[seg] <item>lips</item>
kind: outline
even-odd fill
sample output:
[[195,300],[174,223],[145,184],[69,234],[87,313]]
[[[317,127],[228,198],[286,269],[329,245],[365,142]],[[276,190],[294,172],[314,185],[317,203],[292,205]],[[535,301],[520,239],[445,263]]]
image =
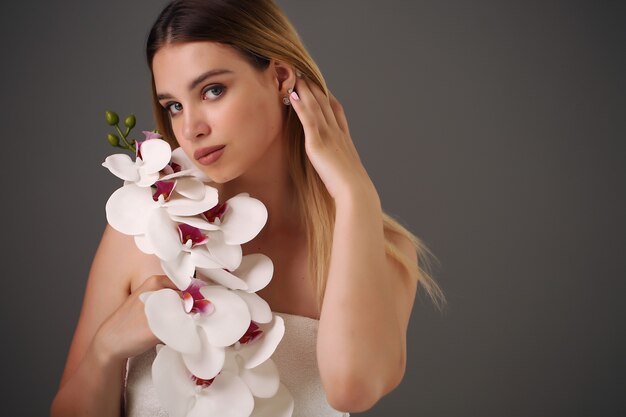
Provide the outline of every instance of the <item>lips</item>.
[[214,152],[224,148],[226,146],[224,145],[215,145],[217,146],[208,147],[199,149],[194,152],[194,159],[199,160],[205,157]]

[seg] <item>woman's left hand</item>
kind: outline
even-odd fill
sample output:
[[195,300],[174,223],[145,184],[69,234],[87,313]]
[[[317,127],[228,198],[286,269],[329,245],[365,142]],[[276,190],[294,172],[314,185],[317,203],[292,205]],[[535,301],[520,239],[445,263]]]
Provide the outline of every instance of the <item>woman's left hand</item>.
[[326,96],[316,84],[306,78],[297,78],[295,89],[298,99],[291,95],[290,100],[303,126],[305,135],[305,149],[309,159],[335,201],[339,198],[358,195],[365,191],[368,192],[375,191],[373,184],[366,171],[360,159],[349,132],[348,124],[342,106],[336,98],[329,92],[330,97]]

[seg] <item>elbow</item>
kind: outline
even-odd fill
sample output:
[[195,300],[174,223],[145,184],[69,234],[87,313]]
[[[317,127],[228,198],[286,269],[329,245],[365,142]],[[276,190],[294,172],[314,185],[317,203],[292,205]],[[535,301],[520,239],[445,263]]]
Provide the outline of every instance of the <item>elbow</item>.
[[360,413],[371,409],[382,397],[397,387],[401,381],[404,373],[403,369],[399,372],[387,375],[387,378],[376,378],[375,374],[360,375],[355,373],[349,375],[339,376],[335,376],[331,382],[325,385],[327,396],[327,400],[331,407],[340,412]]

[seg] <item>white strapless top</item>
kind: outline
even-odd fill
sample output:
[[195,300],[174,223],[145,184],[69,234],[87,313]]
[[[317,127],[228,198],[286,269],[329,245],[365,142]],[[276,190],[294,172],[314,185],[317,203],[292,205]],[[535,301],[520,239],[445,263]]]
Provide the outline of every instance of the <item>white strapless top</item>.
[[[344,417],[350,415],[334,410],[328,403],[320,379],[316,355],[316,345],[318,325],[318,320],[302,316],[280,313],[274,313],[284,319],[285,327],[285,334],[272,357],[279,370],[281,382],[285,385],[293,396],[295,405],[292,417]],[[155,393],[151,378],[151,367],[156,354],[155,348],[140,355],[129,359],[126,386],[126,417],[168,417],[167,412],[161,408]]]

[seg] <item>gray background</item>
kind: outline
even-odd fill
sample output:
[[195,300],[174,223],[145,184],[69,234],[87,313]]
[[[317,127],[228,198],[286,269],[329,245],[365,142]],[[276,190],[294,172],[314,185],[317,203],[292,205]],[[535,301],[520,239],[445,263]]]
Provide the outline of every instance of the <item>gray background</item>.
[[[441,261],[435,272],[449,299],[449,307],[440,314],[421,296],[416,303],[410,327],[408,368],[402,385],[364,416],[626,416],[625,260],[625,135],[626,13],[624,2],[576,1],[290,1],[279,0],[327,77],[330,88],[346,108],[352,135],[382,198],[384,208],[421,236]],[[59,379],[78,314],[88,269],[105,222],[104,203],[119,182],[99,164],[112,150],[105,141],[104,109],[137,114],[139,129],[151,129],[148,72],[142,56],[146,33],[164,2],[111,0],[106,2],[3,2],[0,22],[2,65],[0,110],[3,147],[3,277],[2,328],[3,416],[45,416]]]

